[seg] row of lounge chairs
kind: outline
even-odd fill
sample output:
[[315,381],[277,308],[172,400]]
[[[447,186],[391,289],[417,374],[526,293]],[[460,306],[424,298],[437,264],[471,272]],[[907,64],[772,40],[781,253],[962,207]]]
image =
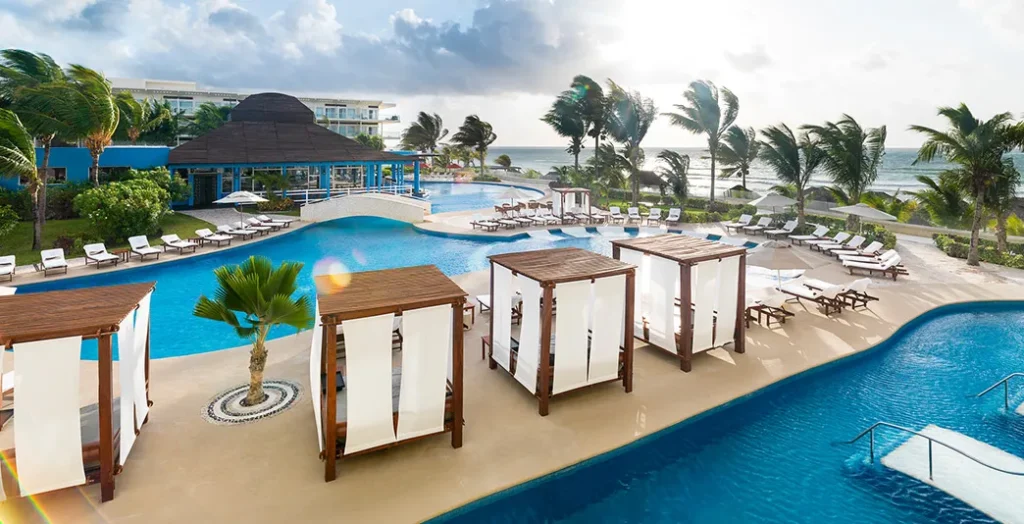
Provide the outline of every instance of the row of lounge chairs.
[[[98,269],[104,265],[116,266],[121,262],[137,256],[141,262],[149,258],[156,259],[169,250],[175,250],[180,254],[193,253],[200,247],[209,242],[215,243],[218,247],[225,243],[229,245],[233,239],[240,237],[247,239],[291,226],[291,219],[272,219],[264,215],[231,224],[219,226],[216,233],[208,229],[196,230],[196,239],[182,239],[176,234],[163,235],[161,249],[151,246],[147,237],[143,235],[128,238],[129,248],[120,252],[110,253],[103,243],[94,243],[83,246],[85,265],[94,264]],[[39,268],[47,277],[53,274],[66,274],[69,267],[63,249],[55,248],[40,251],[41,261]],[[15,255],[0,257],[0,277],[6,277],[7,281],[13,280],[16,268]]]
[[771,328],[772,322],[784,324],[788,318],[795,315],[784,307],[786,301],[791,300],[811,302],[819,306],[827,316],[840,313],[847,308],[855,310],[868,307],[870,302],[880,300],[866,292],[871,281],[867,277],[845,284],[837,284],[817,279],[802,279],[781,285],[779,292],[766,297],[752,300],[748,303],[746,323],[755,321]]
[[681,223],[682,212],[681,208],[671,208],[667,217],[662,217],[660,208],[652,208],[647,215],[641,215],[638,207],[627,208],[627,214],[623,215],[619,207],[611,206],[608,212],[592,207],[587,211],[581,208],[576,208],[563,211],[559,217],[544,208],[539,210],[529,209],[509,209],[502,214],[486,218],[478,214],[474,215],[470,223],[474,229],[480,228],[486,231],[496,231],[501,228],[512,229],[519,227],[576,224],[630,224],[634,223],[641,225],[646,221],[647,225],[654,225],[662,222],[669,225]]

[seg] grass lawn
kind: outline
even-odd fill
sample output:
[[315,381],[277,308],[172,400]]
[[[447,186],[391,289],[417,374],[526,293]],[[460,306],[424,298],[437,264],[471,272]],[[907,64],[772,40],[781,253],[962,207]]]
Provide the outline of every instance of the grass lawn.
[[[18,266],[40,262],[40,253],[32,250],[33,222],[20,222],[11,234],[0,240],[0,256],[16,255]],[[61,235],[77,237],[91,233],[91,226],[85,218],[64,220],[50,220],[45,224],[42,247],[46,249],[53,247],[54,241]],[[177,234],[182,238],[194,237],[196,229],[215,228],[209,223],[181,213],[174,213],[164,218],[160,224],[164,234]],[[106,244],[107,249],[111,251],[116,248],[128,246],[126,242],[114,245]],[[162,244],[158,237],[152,236],[150,240],[151,245],[156,246]],[[81,253],[66,253],[67,257],[81,256]]]

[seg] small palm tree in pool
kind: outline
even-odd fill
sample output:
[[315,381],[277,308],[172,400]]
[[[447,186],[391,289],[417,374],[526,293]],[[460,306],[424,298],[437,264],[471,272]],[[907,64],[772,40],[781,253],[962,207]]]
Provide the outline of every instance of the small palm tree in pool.
[[285,262],[275,268],[267,257],[252,256],[240,265],[225,265],[213,271],[219,284],[213,299],[201,295],[194,309],[194,315],[203,318],[225,322],[234,328],[239,336],[250,340],[252,344],[250,355],[250,385],[243,405],[250,406],[265,401],[262,382],[267,356],[266,342],[270,329],[278,325],[286,325],[301,329],[308,328],[313,320],[308,296],[303,295],[296,297],[296,280],[304,264],[293,262]]

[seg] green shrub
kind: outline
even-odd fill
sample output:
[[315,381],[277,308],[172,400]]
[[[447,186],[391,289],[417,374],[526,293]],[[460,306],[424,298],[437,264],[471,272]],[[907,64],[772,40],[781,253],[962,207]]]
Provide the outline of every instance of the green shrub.
[[525,171],[525,172],[521,174],[522,177],[532,179],[538,179],[542,176],[540,172],[534,169],[530,168]]
[[12,206],[8,205],[0,204],[0,240],[13,231],[19,221],[20,218]]
[[[979,257],[982,261],[1013,268],[1024,269],[1024,255],[1011,252],[999,252],[991,241],[984,240],[979,247]],[[968,238],[941,234],[934,234],[933,239],[937,247],[948,255],[955,258],[964,259],[968,257],[970,246]]]
[[478,182],[501,182],[500,178],[496,176],[487,174],[479,174],[473,177],[473,181]]
[[112,182],[86,191],[77,196],[74,201],[75,208],[81,216],[88,219],[97,234],[107,241],[114,242],[121,241],[130,236],[143,234],[148,235],[156,233],[159,229],[159,221],[169,213],[170,194],[153,181],[146,179],[134,179],[121,182]]
[[66,256],[71,256],[77,254],[75,251],[76,243],[76,237],[61,234],[55,239],[51,247],[57,249],[62,249]]
[[0,188],[0,206],[6,205],[11,207],[21,221],[29,221],[34,220],[32,195],[28,191],[23,189],[13,190]]
[[270,212],[291,210],[294,206],[294,201],[290,198],[282,198],[278,197],[267,201],[258,203],[257,207],[259,211],[265,211]]
[[719,201],[714,202],[708,202],[705,207],[705,210],[709,212],[724,213],[729,212],[732,206],[729,204]]
[[79,183],[68,183],[58,186],[52,186],[47,188],[46,202],[46,218],[49,220],[58,220],[78,218],[79,214],[74,210],[74,198],[83,192],[93,187],[89,182],[81,182]]

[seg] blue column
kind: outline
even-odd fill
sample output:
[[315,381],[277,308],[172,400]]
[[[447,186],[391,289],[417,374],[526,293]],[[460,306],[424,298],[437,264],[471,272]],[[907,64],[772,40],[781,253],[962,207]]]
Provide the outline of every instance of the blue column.
[[241,168],[235,167],[233,170],[233,187],[232,191],[241,191]]
[[326,164],[321,167],[321,187],[325,188],[326,192],[326,196],[328,199],[331,195],[331,185],[333,173],[333,165]]
[[188,181],[189,191],[188,206],[193,208],[194,204],[194,175],[190,172],[188,175]]
[[365,188],[368,189],[371,187],[373,173],[372,172],[372,164],[367,163],[363,165],[364,169]]
[[414,170],[413,177],[414,175],[413,184],[413,189],[415,194],[420,194],[420,163],[418,160],[414,162]]
[[216,179],[216,183],[217,187],[216,191],[218,200],[223,196],[222,191],[223,170],[219,170]]

